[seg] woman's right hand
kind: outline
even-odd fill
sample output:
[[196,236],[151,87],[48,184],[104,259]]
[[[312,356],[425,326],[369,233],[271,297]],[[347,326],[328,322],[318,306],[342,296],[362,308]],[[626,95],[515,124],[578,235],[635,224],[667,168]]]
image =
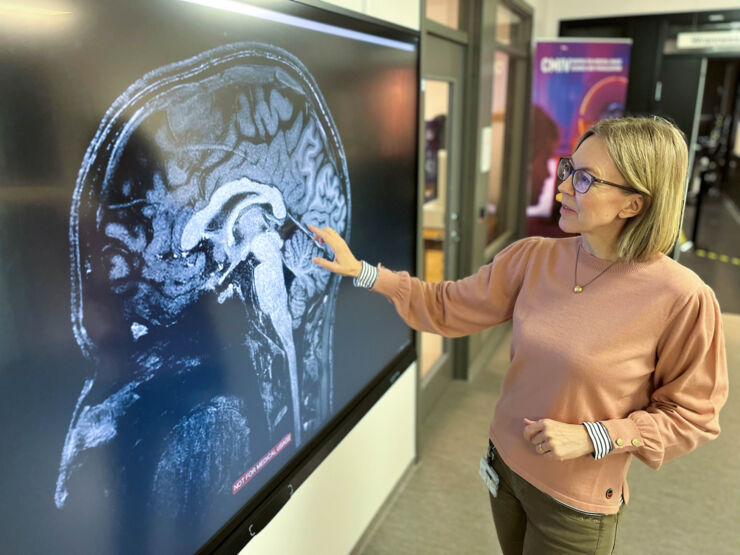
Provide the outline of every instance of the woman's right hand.
[[324,258],[316,257],[312,259],[313,263],[334,273],[344,276],[356,277],[359,276],[362,268],[361,262],[357,260],[342,237],[332,227],[319,228],[309,225],[307,226],[314,234],[314,240],[328,245],[334,254],[334,260],[330,261]]

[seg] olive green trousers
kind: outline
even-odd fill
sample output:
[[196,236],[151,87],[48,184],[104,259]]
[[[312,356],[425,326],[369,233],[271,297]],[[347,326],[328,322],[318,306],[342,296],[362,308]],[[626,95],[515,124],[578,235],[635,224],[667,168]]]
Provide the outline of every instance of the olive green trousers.
[[533,486],[510,469],[495,451],[493,466],[500,479],[497,497],[490,496],[494,521],[500,545],[504,555],[598,554],[612,554],[616,543],[617,532],[624,505],[616,515],[594,515],[580,512],[562,504]]

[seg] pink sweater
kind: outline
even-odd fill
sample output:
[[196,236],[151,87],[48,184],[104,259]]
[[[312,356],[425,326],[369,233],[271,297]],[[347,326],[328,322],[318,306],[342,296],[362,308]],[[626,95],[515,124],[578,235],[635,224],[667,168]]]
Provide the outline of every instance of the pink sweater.
[[[400,315],[412,328],[453,337],[470,334],[513,319],[510,363],[490,430],[490,437],[505,462],[521,477],[556,499],[583,511],[613,514],[619,510],[621,492],[627,502],[629,498],[626,476],[633,455],[655,469],[719,434],[718,414],[728,395],[728,379],[720,308],[711,289],[689,270],[664,255],[645,263],[618,263],[578,294],[573,293],[576,250],[582,238],[552,239],[532,237],[511,244],[474,275],[455,282],[425,283],[404,272],[394,273],[382,267],[372,289],[390,298]],[[572,424],[600,421],[606,426],[615,448],[599,461],[589,455],[561,462],[541,457],[523,437],[523,418],[548,418]],[[587,283],[610,263],[580,250],[578,274],[580,284]]]

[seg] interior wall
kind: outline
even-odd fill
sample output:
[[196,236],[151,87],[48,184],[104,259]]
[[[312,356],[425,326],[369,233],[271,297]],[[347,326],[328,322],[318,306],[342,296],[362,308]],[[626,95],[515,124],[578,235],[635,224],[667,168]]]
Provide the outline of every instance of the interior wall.
[[416,30],[420,30],[420,0],[403,0],[399,2],[398,0],[325,0],[327,4],[331,4],[393,23]]
[[558,37],[559,20],[599,18],[613,16],[645,15],[652,14],[738,9],[738,0],[703,0],[699,3],[695,0],[653,0],[649,2],[642,0],[622,0],[618,2],[595,2],[591,0],[526,0],[535,9],[534,22],[534,39]]
[[404,373],[303,484],[295,492],[290,500],[268,525],[246,545],[239,555],[281,554],[286,555],[341,555],[349,553],[357,543],[380,508],[414,460],[415,455],[416,407],[416,370],[414,364]]
[[424,120],[428,121],[439,115],[448,115],[450,107],[449,104],[450,100],[449,96],[450,86],[447,82],[427,79],[425,84],[424,113]]
[[[329,555],[350,553],[416,457],[416,365],[412,364],[384,395],[297,490],[289,501],[268,525],[244,547],[240,555],[259,555],[267,553],[306,555],[316,554]],[[330,3],[413,29],[419,30],[420,0],[332,0]]]

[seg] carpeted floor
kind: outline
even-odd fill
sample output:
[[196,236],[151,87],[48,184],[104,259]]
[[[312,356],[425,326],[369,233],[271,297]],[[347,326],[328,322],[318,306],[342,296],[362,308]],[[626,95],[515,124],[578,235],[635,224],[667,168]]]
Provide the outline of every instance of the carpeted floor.
[[[478,464],[487,444],[489,422],[508,361],[508,344],[504,344],[487,367],[473,382],[453,382],[423,426],[421,461],[368,542],[360,551],[363,555],[384,554],[500,554],[491,517],[487,491],[478,476]],[[616,553],[662,555],[693,554],[740,554],[740,401],[732,395],[721,415],[722,433],[718,439],[656,471],[635,460],[629,474],[632,499],[626,510],[618,537]],[[725,328],[731,385],[740,377],[740,315],[725,315]]]

